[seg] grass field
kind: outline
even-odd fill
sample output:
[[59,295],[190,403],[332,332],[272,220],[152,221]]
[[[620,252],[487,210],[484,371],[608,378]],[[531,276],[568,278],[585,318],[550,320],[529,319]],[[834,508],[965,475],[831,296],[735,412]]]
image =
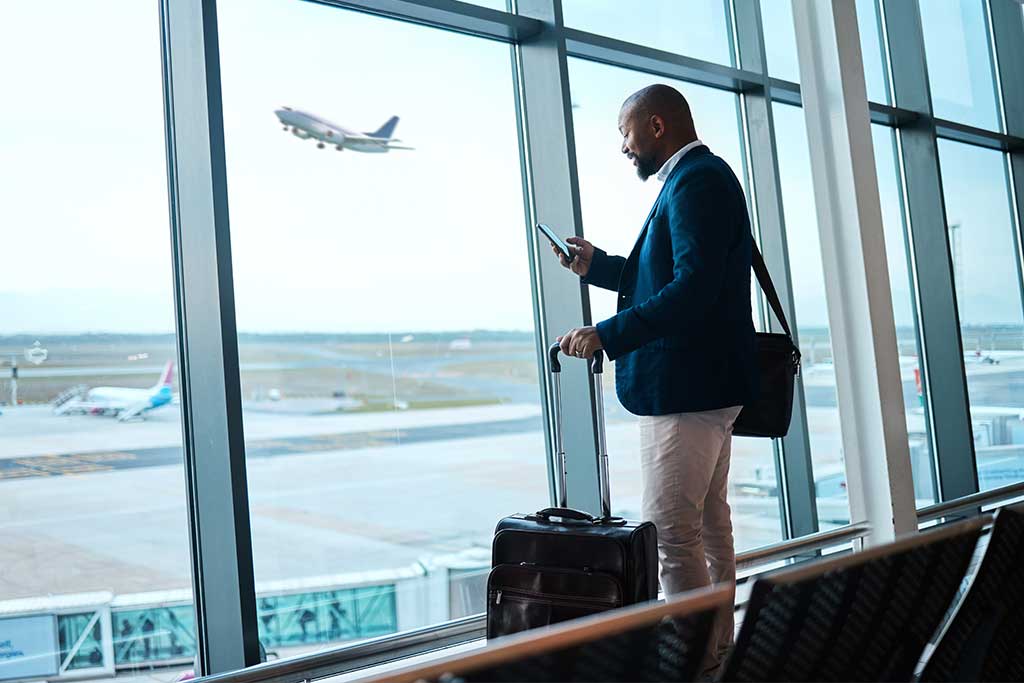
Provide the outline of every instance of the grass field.
[[[475,340],[468,344],[452,344],[457,339],[471,339],[471,333],[444,335],[381,335],[373,339],[356,338],[348,342],[336,335],[285,336],[257,335],[240,337],[240,377],[243,400],[345,397],[363,402],[360,411],[391,410],[397,401],[409,407],[454,407],[500,403],[511,399],[507,387],[536,385],[535,348],[530,334],[514,339]],[[48,354],[38,366],[28,360],[25,353],[35,341],[32,337],[0,338],[0,406],[9,403],[11,395],[10,367],[12,358],[19,365],[18,401],[24,404],[48,403],[64,390],[77,385],[147,388],[156,384],[162,364],[177,357],[173,336],[86,335],[39,341]]]

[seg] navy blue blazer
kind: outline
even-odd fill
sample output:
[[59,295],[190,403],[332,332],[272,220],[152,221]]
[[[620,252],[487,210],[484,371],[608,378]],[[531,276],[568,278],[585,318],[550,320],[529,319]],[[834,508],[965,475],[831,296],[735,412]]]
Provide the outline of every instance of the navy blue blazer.
[[616,315],[597,324],[597,331],[609,359],[616,361],[616,390],[623,407],[637,415],[658,415],[709,410],[745,404],[756,396],[758,385],[756,345],[751,309],[751,229],[742,187],[729,166],[705,146],[698,146],[682,157],[670,173],[629,257],[611,256],[596,247],[591,265],[583,282],[619,292]]

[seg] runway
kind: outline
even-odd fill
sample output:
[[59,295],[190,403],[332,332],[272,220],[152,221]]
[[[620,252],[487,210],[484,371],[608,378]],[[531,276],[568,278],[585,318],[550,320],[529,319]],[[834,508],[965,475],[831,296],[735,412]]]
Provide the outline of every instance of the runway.
[[[544,437],[538,405],[513,405],[355,415],[297,416],[246,412],[248,490],[257,581],[270,581],[400,567],[473,548],[488,549],[494,525],[501,516],[548,506]],[[0,599],[105,590],[118,594],[188,588],[189,570],[184,476],[176,405],[140,424],[86,416],[59,418],[40,406],[7,411],[1,419],[23,445],[36,434],[37,451],[0,460],[0,567]],[[639,465],[635,446],[638,436],[634,422],[613,421],[608,427],[614,512],[632,517],[639,516]],[[741,548],[779,540],[778,512],[760,502],[755,510],[735,506],[736,534]],[[755,441],[734,455],[736,471],[748,477],[770,457]],[[79,444],[90,433],[101,448],[53,450],[58,445]]]
[[[473,548],[487,550],[495,522],[502,516],[548,505],[547,468],[537,385],[504,377],[457,375],[439,362],[430,378],[460,386],[461,395],[488,390],[522,399],[487,405],[355,413],[337,412],[329,398],[245,402],[243,417],[246,440],[248,491],[257,581],[270,581],[400,567]],[[190,581],[180,409],[174,404],[148,414],[144,421],[123,423],[99,416],[54,416],[47,405],[1,408],[0,448],[0,600],[100,590],[118,594],[187,588]],[[640,517],[640,481],[637,426],[607,392],[613,511],[629,517]],[[811,440],[816,468],[838,467],[842,443],[836,409],[814,392],[836,392],[820,369],[807,375]],[[734,495],[732,501],[737,548],[744,549],[781,540],[777,499]],[[972,397],[1015,400],[1014,389],[1024,378],[1013,357],[995,365],[968,367]],[[731,480],[761,481],[774,478],[774,457],[770,440],[735,439]],[[923,416],[907,412],[911,429],[923,433]],[[841,517],[845,499],[833,501]]]

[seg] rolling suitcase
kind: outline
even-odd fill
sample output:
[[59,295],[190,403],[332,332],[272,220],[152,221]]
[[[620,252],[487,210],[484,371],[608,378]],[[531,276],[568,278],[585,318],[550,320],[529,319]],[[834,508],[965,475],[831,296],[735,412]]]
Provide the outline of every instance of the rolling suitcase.
[[492,547],[492,565],[487,584],[487,638],[493,638],[614,608],[656,599],[658,587],[657,535],[652,522],[634,522],[611,516],[610,495],[603,404],[602,370],[603,355],[599,350],[591,363],[591,374],[598,410],[599,477],[601,494],[602,517],[595,517],[583,511],[567,508],[565,453],[563,444],[560,381],[559,344],[553,344],[549,350],[550,370],[553,376],[554,449],[557,459],[559,507],[546,509],[530,514],[515,514],[498,521]]

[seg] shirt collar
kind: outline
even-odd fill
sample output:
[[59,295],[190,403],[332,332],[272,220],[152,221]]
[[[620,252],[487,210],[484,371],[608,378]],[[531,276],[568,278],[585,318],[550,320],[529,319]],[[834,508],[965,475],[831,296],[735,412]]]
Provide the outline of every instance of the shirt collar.
[[672,171],[679,161],[689,152],[695,148],[704,144],[698,138],[681,148],[666,161],[657,174],[658,181],[664,181]]

